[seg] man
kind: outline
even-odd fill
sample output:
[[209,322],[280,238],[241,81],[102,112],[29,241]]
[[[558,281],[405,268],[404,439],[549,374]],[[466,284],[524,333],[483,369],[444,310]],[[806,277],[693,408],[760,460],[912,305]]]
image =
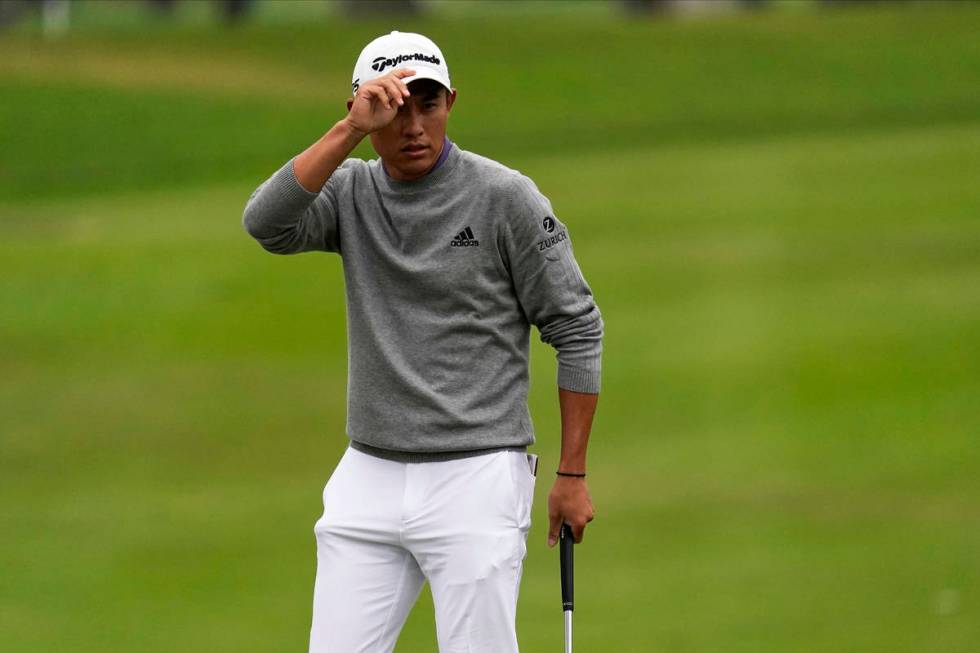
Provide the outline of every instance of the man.
[[[341,254],[346,286],[348,341],[348,448],[323,490],[324,513],[315,526],[318,559],[310,647],[311,653],[390,652],[425,580],[432,588],[440,652],[517,652],[516,605],[533,495],[536,459],[526,448],[535,441],[527,403],[530,324],[557,350],[562,439],[558,475],[549,496],[549,546],[555,543],[561,522],[571,525],[577,543],[594,512],[585,481],[586,448],[599,390],[603,320],[573,255],[567,229],[529,178],[498,163],[459,148],[445,136],[448,115],[457,98],[443,54],[432,41],[418,34],[393,32],[367,44],[356,63],[347,114],[314,144],[288,162],[254,192],[244,211],[245,228],[267,250],[281,255],[316,250]],[[367,162],[346,157],[366,135],[380,158]]]

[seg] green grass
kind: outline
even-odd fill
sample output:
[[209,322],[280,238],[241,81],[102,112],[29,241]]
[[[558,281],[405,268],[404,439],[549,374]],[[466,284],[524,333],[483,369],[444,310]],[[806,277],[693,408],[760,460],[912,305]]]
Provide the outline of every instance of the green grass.
[[[591,448],[591,485],[599,515],[577,555],[576,643],[581,650],[638,651],[972,652],[980,646],[980,410],[980,93],[980,6],[924,4],[843,11],[793,12],[648,22],[597,16],[437,18],[400,27],[431,33],[447,53],[460,95],[449,133],[462,145],[531,174],[565,223],[607,323],[603,390]],[[391,26],[337,21],[220,31],[207,25],[82,30],[50,45],[23,30],[0,38],[0,270],[0,533],[0,629],[3,651],[304,651],[308,628],[320,490],[344,445],[346,358],[341,260],[335,256],[268,256],[241,230],[241,209],[255,185],[340,118],[350,65],[362,42]],[[531,403],[543,458],[519,615],[523,651],[556,649],[561,637],[555,552],[545,547],[545,501],[558,446],[553,352],[534,340]],[[425,595],[402,635],[401,652],[435,651],[431,603]]]

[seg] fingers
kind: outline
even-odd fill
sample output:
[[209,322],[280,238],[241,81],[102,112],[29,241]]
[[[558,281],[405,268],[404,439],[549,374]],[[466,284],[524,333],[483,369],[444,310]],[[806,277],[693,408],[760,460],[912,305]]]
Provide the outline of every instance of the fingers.
[[561,514],[556,513],[550,513],[549,518],[548,547],[553,547],[558,540],[560,527],[562,522]]
[[592,521],[590,517],[586,522],[577,525],[567,520],[565,520],[560,516],[550,518],[548,538],[548,546],[552,548],[559,538],[559,534],[561,526],[564,522],[569,525],[572,532],[573,540],[576,544],[582,542],[584,538],[584,533],[587,522]]
[[399,69],[381,77],[376,78],[364,84],[361,89],[365,97],[373,97],[381,101],[386,109],[390,109],[393,104],[400,106],[404,104],[404,98],[409,96],[410,92],[406,84],[400,78],[416,74],[414,70]]
[[385,108],[390,108],[388,102],[387,94],[377,87],[375,86],[365,86],[361,88],[358,95],[359,99],[362,99],[372,105],[376,101],[380,101]]
[[571,527],[573,540],[576,544],[582,541],[586,525],[594,519],[595,509],[584,483],[580,479],[575,481],[559,477],[549,495],[548,502],[549,522],[548,545],[553,547],[559,537],[559,531],[562,523],[566,523]]
[[385,109],[391,109],[394,98],[391,96],[389,91],[382,83],[370,86],[365,86],[363,89],[366,98],[377,100],[383,105]]
[[400,105],[405,103],[403,99],[410,96],[410,92],[406,84],[398,80],[390,80],[391,88],[394,96]]
[[561,520],[565,523],[568,524],[572,532],[573,540],[576,544],[581,543],[584,537],[584,533],[588,523],[592,521],[594,517],[590,505],[588,513],[583,514],[579,514],[573,517],[568,515]]
[[401,105],[404,104],[402,89],[398,87],[397,83],[391,79],[379,79],[379,85],[383,91],[386,107],[389,107],[393,104]]

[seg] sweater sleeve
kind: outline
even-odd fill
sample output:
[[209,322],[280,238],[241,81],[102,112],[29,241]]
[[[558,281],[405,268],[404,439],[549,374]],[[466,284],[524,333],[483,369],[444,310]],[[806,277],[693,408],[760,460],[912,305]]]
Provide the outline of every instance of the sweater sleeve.
[[576,392],[599,393],[600,386],[603,322],[591,291],[575,259],[567,226],[557,219],[548,200],[526,176],[515,177],[503,235],[503,249],[519,301],[530,323],[537,327],[542,341],[555,348],[558,363],[557,382],[559,387]]
[[320,192],[307,191],[297,180],[293,166],[294,158],[290,160],[254,191],[244,208],[243,225],[246,231],[268,251],[277,254],[292,254],[315,250],[340,253],[340,242],[338,224],[338,205],[336,193],[345,176],[349,173],[348,160],[335,170]]

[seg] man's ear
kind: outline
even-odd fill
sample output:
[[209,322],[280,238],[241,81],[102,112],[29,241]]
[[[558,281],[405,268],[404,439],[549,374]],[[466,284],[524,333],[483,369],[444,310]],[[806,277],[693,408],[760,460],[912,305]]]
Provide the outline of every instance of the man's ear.
[[446,94],[447,111],[451,109],[456,99],[457,95],[457,91],[454,87],[451,92]]
[[351,109],[353,104],[353,97],[349,97],[346,102],[348,113]]

